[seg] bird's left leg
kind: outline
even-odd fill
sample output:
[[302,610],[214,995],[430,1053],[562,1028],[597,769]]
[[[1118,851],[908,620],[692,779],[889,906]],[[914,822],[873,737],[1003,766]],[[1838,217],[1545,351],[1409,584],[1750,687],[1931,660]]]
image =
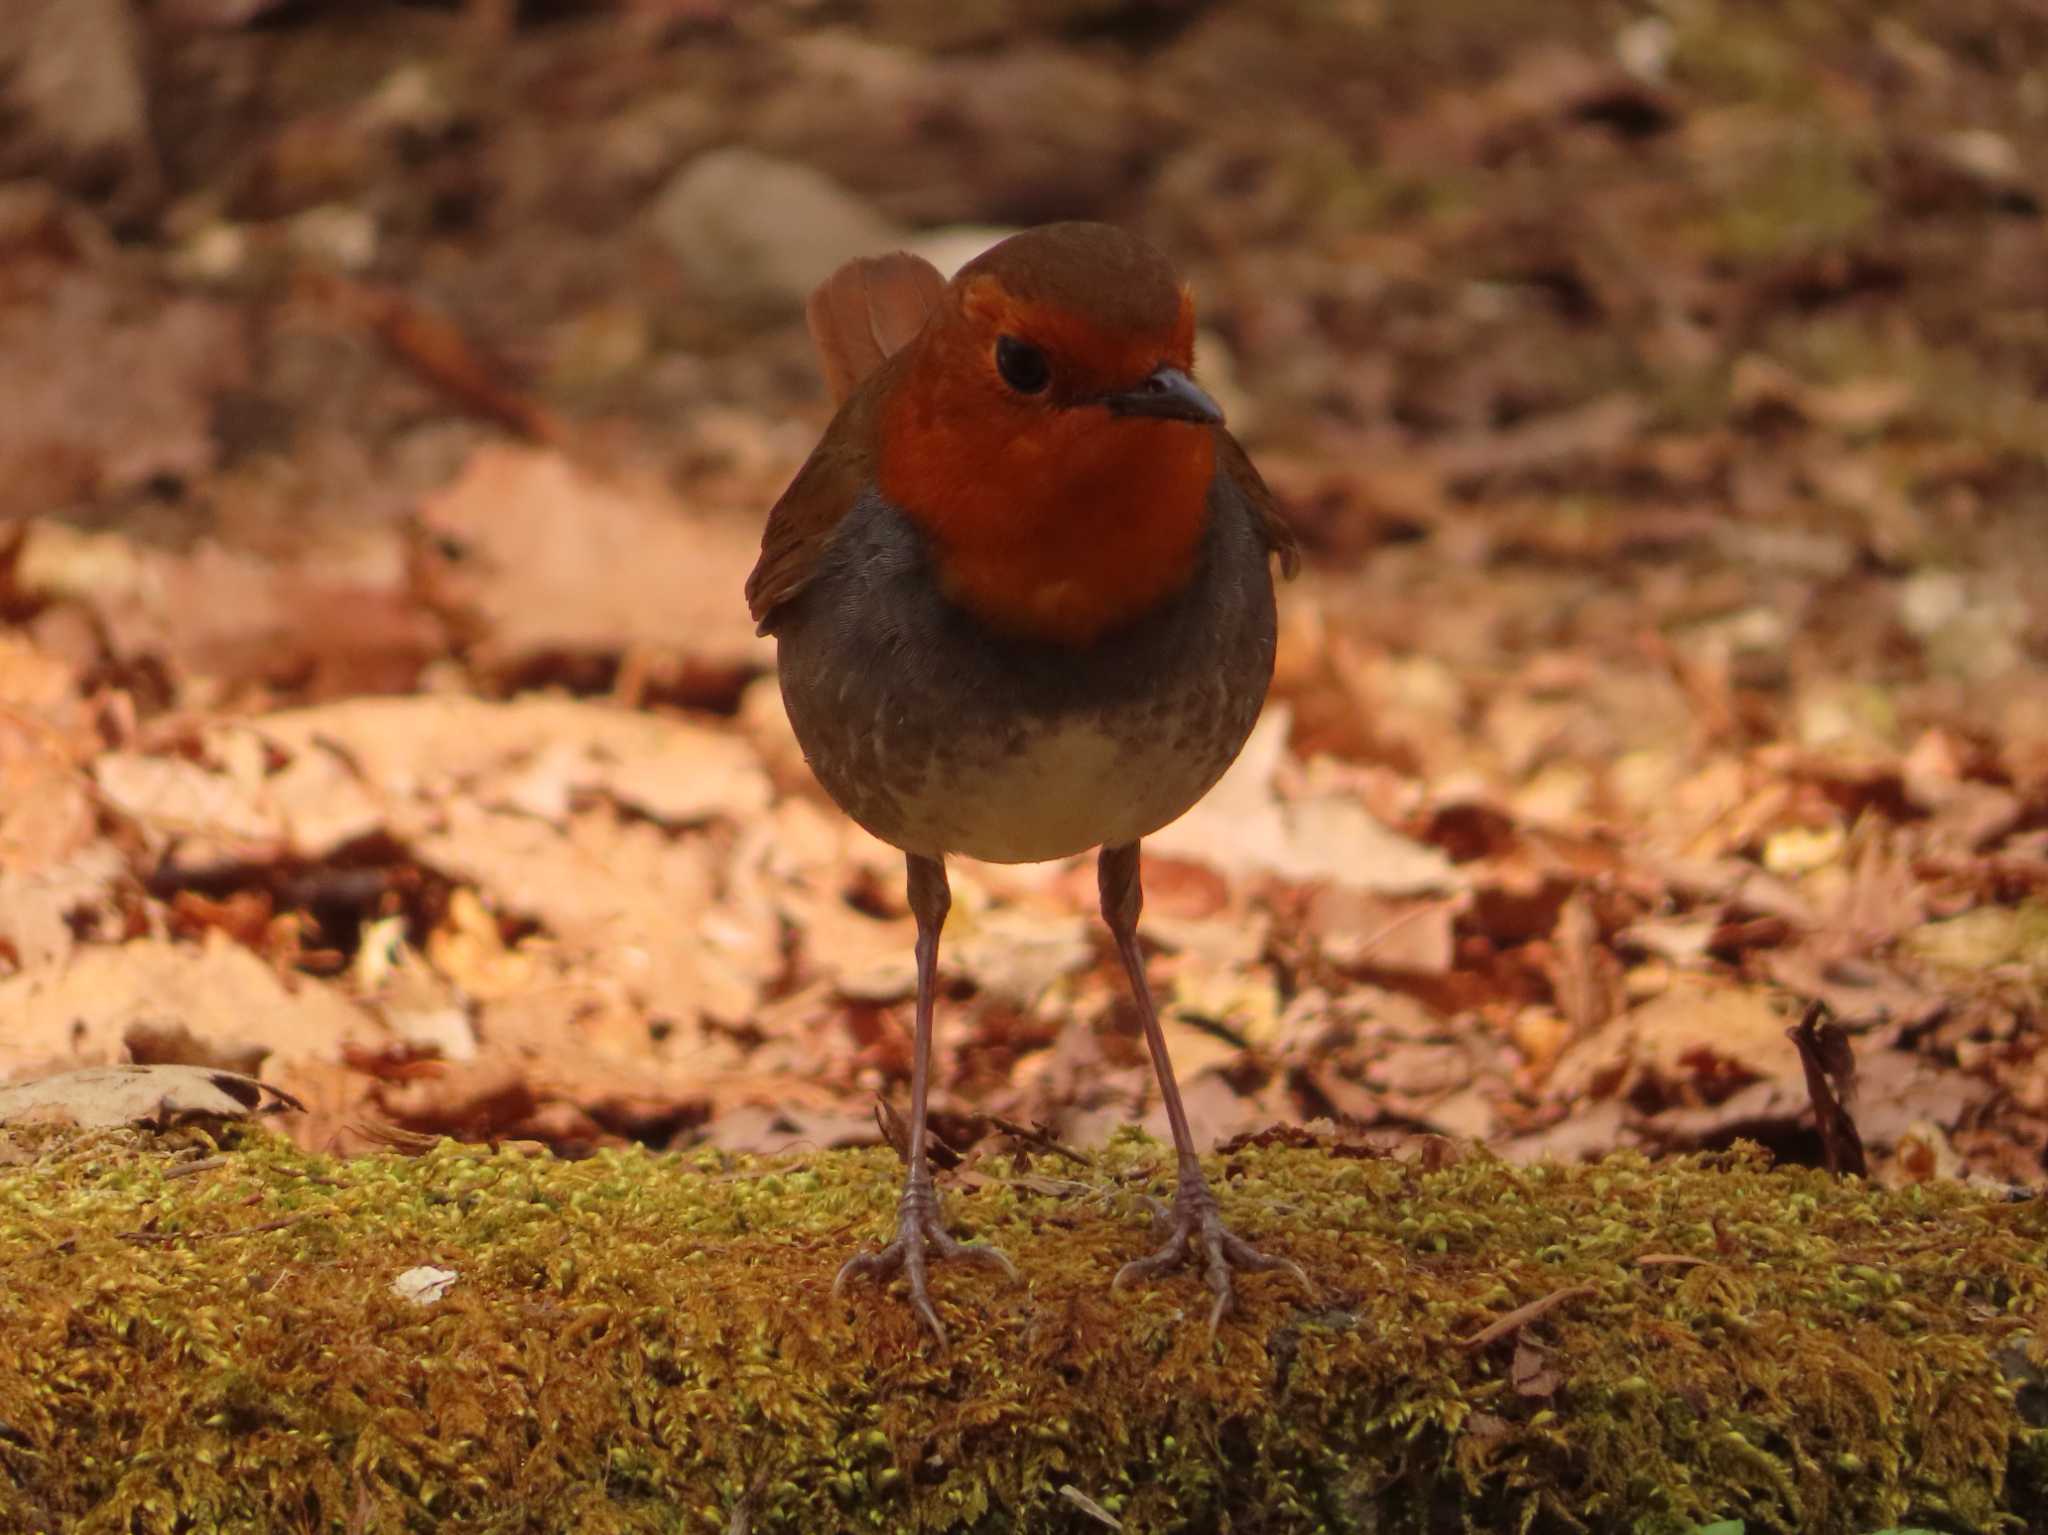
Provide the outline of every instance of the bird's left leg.
[[1210,1330],[1236,1306],[1232,1270],[1251,1272],[1284,1270],[1314,1295],[1305,1272],[1290,1259],[1260,1252],[1224,1225],[1216,1198],[1201,1169],[1137,941],[1137,923],[1142,904],[1139,846],[1133,843],[1101,850],[1097,867],[1102,913],[1114,939],[1133,990],[1174,1141],[1178,1170],[1176,1194],[1170,1211],[1170,1238],[1158,1252],[1123,1265],[1113,1283],[1113,1290],[1185,1265],[1201,1266],[1214,1300],[1210,1315]]
[[1020,1278],[1012,1262],[1000,1249],[981,1243],[964,1243],[951,1236],[944,1227],[926,1149],[927,1108],[939,938],[950,903],[950,891],[942,861],[910,853],[907,857],[907,894],[917,927],[915,950],[917,982],[912,1074],[909,1167],[900,1201],[896,1235],[885,1248],[848,1259],[835,1278],[833,1292],[836,1298],[853,1277],[885,1279],[900,1270],[904,1275],[913,1307],[944,1350],[948,1338],[930,1296],[927,1279],[927,1257],[966,1259],[1001,1268],[1013,1281]]

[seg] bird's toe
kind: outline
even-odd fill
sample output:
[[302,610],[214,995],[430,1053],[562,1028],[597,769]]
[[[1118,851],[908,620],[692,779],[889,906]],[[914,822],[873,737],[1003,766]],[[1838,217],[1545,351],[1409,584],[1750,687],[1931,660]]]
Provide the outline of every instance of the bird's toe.
[[840,1268],[833,1284],[834,1298],[841,1296],[850,1280],[871,1278],[882,1284],[901,1273],[912,1307],[943,1351],[948,1345],[948,1337],[929,1289],[929,1265],[932,1260],[960,1260],[1000,1269],[1011,1281],[1020,1281],[1020,1273],[1008,1255],[992,1244],[960,1241],[944,1229],[935,1202],[906,1197],[895,1236],[884,1248],[855,1255]]
[[1208,1322],[1211,1331],[1237,1307],[1235,1274],[1282,1270],[1292,1276],[1312,1298],[1316,1293],[1304,1270],[1292,1259],[1260,1251],[1228,1228],[1223,1221],[1214,1196],[1204,1182],[1184,1182],[1172,1208],[1169,1239],[1158,1251],[1123,1264],[1112,1284],[1113,1291],[1184,1266],[1199,1266],[1213,1298]]

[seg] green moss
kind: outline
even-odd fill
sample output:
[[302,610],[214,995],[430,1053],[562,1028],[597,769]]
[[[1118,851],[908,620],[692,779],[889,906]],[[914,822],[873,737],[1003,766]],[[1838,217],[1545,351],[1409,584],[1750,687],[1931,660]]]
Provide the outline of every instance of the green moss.
[[1952,918],[1927,923],[1910,935],[1906,945],[1915,953],[1935,963],[1963,972],[1979,972],[1999,967],[2012,967],[2042,981],[2048,981],[2048,902],[2029,901],[2013,907],[1981,907]]
[[[1672,70],[1679,79],[1712,99],[1771,104],[1795,110],[1811,101],[1813,62],[1810,50],[1820,39],[1813,35],[1812,7],[1788,6],[1790,13],[1755,18],[1717,6],[1688,6],[1674,35]],[[1800,11],[1808,13],[1805,25],[1787,25],[1800,19]]]
[[[2039,1380],[2048,1292],[2048,1209],[1946,1184],[1886,1192],[1737,1155],[1654,1164],[1622,1154],[1590,1168],[1515,1168],[1483,1157],[1436,1172],[1302,1148],[1248,1149],[1216,1168],[1234,1222],[1304,1263],[1323,1293],[1313,1305],[1279,1275],[1245,1280],[1246,1312],[1209,1339],[1199,1281],[1183,1276],[1113,1297],[1107,1279],[1147,1238],[1136,1191],[1164,1185],[1168,1159],[1142,1137],[1120,1137],[1100,1158],[1090,1194],[1074,1197],[998,1177],[947,1197],[956,1225],[1005,1244],[1028,1277],[1020,1290],[978,1270],[941,1266],[935,1284],[956,1348],[936,1357],[898,1297],[829,1296],[835,1266],[889,1221],[897,1171],[886,1152],[765,1160],[618,1152],[575,1163],[445,1143],[425,1157],[332,1161],[244,1131],[224,1166],[169,1180],[162,1148],[137,1134],[54,1140],[0,1178],[0,1528],[94,1531],[724,1531],[744,1500],[751,1531],[1087,1529],[1058,1488],[1071,1483],[1138,1530],[1677,1530],[1738,1513],[1752,1531],[1863,1532],[1914,1520],[1967,1529],[2020,1528],[2011,1514],[2042,1491],[2043,1438],[2016,1406],[2013,1360]],[[1513,1308],[1575,1284],[1591,1287],[1499,1343],[1459,1345]],[[418,1307],[390,1289],[400,1272],[430,1263],[460,1275],[439,1303]]]
[[1935,344],[1904,326],[1876,330],[1862,318],[1836,313],[1778,316],[1762,337],[1765,349],[1803,375],[1823,384],[1863,384],[1874,378],[1900,378],[1913,388],[1910,416],[1923,430],[1977,444],[1983,450],[2033,465],[2048,456],[2048,414],[2035,381],[2034,358],[2048,348],[2048,316],[2009,310],[1985,316],[2005,345],[1998,352],[1984,345]]
[[1769,127],[1754,144],[1732,148],[1725,158],[1701,168],[1717,194],[1719,211],[1708,233],[1709,248],[1737,262],[1765,261],[1845,247],[1873,226],[1883,206],[1861,164],[1858,149],[1833,125],[1793,120]]

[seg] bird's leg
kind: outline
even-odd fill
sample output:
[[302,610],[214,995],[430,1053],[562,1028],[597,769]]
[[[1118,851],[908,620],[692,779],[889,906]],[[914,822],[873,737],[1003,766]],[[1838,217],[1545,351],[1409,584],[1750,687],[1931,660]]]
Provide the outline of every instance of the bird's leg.
[[1169,1240],[1156,1253],[1124,1264],[1113,1282],[1113,1290],[1185,1265],[1201,1267],[1214,1300],[1209,1318],[1211,1331],[1236,1306],[1232,1272],[1285,1270],[1313,1295],[1307,1276],[1291,1259],[1259,1252],[1223,1224],[1218,1203],[1201,1169],[1137,941],[1137,923],[1142,904],[1138,843],[1101,849],[1098,870],[1102,914],[1111,932],[1132,987],[1175,1145],[1178,1172],[1176,1194],[1169,1214]]
[[942,860],[907,854],[908,900],[918,928],[915,949],[917,976],[909,1137],[909,1167],[899,1205],[897,1231],[891,1242],[879,1251],[855,1255],[839,1270],[832,1289],[836,1298],[851,1278],[872,1277],[882,1281],[899,1270],[904,1274],[912,1304],[943,1350],[948,1339],[927,1288],[928,1256],[969,1259],[1000,1268],[1014,1281],[1020,1276],[1009,1258],[990,1244],[960,1242],[944,1230],[926,1149],[927,1107],[939,938],[950,903],[950,892]]

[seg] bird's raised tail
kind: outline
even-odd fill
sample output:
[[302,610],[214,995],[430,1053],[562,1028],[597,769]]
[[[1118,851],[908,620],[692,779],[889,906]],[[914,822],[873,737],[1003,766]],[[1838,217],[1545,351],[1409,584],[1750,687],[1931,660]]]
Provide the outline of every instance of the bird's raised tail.
[[843,265],[811,294],[806,305],[807,322],[834,404],[843,403],[865,376],[916,335],[939,304],[946,285],[937,269],[920,257],[901,251],[877,257],[855,259]]

